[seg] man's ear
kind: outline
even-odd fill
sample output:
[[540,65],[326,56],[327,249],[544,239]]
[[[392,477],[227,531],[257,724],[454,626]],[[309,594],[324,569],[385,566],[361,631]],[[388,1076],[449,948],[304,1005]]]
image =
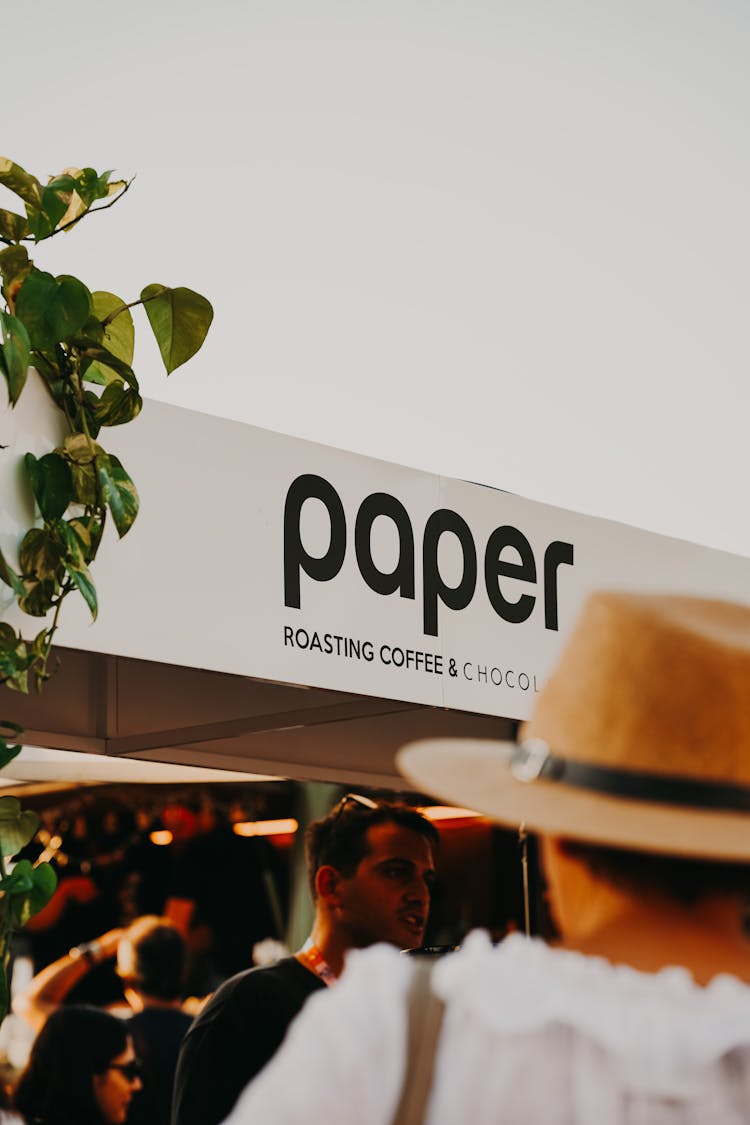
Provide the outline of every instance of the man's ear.
[[339,900],[339,888],[342,878],[340,872],[331,865],[322,865],[317,871],[315,877],[316,896],[319,901],[333,905],[337,905]]

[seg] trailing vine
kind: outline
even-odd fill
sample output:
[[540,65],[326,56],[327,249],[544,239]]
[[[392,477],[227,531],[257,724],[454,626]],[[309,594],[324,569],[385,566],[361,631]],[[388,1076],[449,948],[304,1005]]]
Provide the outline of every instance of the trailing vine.
[[[16,559],[10,561],[0,550],[0,580],[10,588],[22,612],[45,623],[29,639],[7,621],[0,621],[0,683],[15,691],[39,690],[50,675],[50,653],[66,597],[78,592],[95,620],[99,601],[90,570],[109,518],[121,538],[131,529],[140,505],[136,487],[123,465],[99,441],[102,429],[131,422],[141,411],[142,399],[133,366],[135,330],[131,309],[142,305],[168,374],[191,358],[202,346],[214,314],[209,300],[189,288],[147,284],[135,300],[127,301],[107,291],[91,291],[80,279],[68,274],[54,276],[35,265],[27,249],[54,237],[121,200],[133,181],[113,180],[111,172],[98,173],[92,168],[68,168],[45,184],[9,159],[0,157],[0,184],[17,198],[18,210],[0,210],[0,368],[11,409],[18,403],[33,367],[64,420],[64,442],[39,458],[26,452],[23,466],[38,518],[20,539]],[[10,873],[4,859],[16,854],[36,833],[36,815],[22,811],[14,797],[0,799],[0,1019],[7,1006],[7,987],[2,966],[8,964],[10,927],[22,923],[45,904],[55,888],[54,872],[45,864],[17,863]],[[0,769],[21,749],[7,740],[22,733],[14,723],[0,721]]]

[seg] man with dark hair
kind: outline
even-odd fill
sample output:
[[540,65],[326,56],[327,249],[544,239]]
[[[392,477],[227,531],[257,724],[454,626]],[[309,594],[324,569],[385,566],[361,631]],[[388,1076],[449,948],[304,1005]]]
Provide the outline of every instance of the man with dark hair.
[[117,949],[117,973],[123,985],[126,997],[136,1013],[142,1011],[148,1000],[166,1002],[178,1001],[182,994],[186,957],[185,942],[178,930],[164,919],[153,916],[145,916],[134,921],[120,939]]
[[315,910],[312,934],[299,953],[266,967],[250,969],[226,981],[213,996],[191,1028],[183,1044],[178,1065],[173,1104],[172,1125],[217,1125],[225,1119],[247,1082],[269,1061],[283,1040],[287,1028],[312,993],[333,984],[340,973],[348,950],[383,942],[399,948],[419,946],[423,940],[434,873],[433,850],[438,838],[434,826],[415,810],[397,803],[377,804],[367,799],[348,794],[325,818],[310,825],[306,834],[308,871]]
[[167,1125],[170,1115],[172,1089],[180,1044],[191,1023],[191,1016],[182,1010],[181,1003],[186,957],[185,942],[178,930],[164,919],[152,916],[137,919],[126,931],[117,949],[117,973],[121,980],[126,998],[134,1013],[128,1020],[128,1029],[143,1068],[143,1090],[134,1098],[128,1118],[128,1125]]

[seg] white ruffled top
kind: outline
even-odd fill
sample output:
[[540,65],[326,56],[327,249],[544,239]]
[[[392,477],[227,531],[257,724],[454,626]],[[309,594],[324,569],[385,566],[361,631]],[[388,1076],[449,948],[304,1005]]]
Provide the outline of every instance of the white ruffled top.
[[[470,935],[461,951],[446,957],[433,969],[433,988],[446,1004],[426,1125],[663,1125],[732,1125],[750,1122],[750,988],[730,976],[717,977],[708,987],[698,987],[685,969],[673,968],[651,975],[514,936],[493,948],[484,932]],[[413,963],[384,945],[350,955],[345,973],[335,988],[313,996],[291,1029],[279,1054],[246,1091],[228,1121],[233,1125],[291,1125],[323,1122],[327,1125],[390,1125],[403,1080],[407,996]]]

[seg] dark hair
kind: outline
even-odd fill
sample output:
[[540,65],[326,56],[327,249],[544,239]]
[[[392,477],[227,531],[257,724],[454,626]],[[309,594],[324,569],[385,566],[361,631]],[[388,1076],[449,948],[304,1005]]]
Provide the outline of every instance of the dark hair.
[[50,1015],[33,1043],[28,1063],[17,1083],[14,1099],[14,1106],[27,1123],[39,1123],[43,1125],[106,1125],[94,1095],[93,1076],[104,1073],[112,1061],[127,1048],[128,1034],[125,1024],[109,1013],[90,1006],[72,1005],[60,1008]]
[[438,845],[439,835],[433,824],[413,807],[402,803],[388,802],[366,804],[354,795],[346,795],[327,816],[309,824],[305,833],[305,842],[308,876],[312,898],[316,899],[315,876],[320,867],[330,865],[347,878],[352,876],[368,851],[367,831],[378,825],[391,823],[420,835],[433,846]]
[[710,894],[740,895],[750,893],[750,865],[745,864],[635,851],[565,839],[562,846],[567,854],[582,861],[594,875],[630,892],[652,891],[669,898],[683,906],[692,906]]
[[145,916],[132,924],[123,940],[132,944],[133,961],[123,966],[118,955],[118,969],[123,982],[152,997],[167,1001],[178,999],[182,992],[186,954],[185,940],[175,926],[166,920],[156,916]]

